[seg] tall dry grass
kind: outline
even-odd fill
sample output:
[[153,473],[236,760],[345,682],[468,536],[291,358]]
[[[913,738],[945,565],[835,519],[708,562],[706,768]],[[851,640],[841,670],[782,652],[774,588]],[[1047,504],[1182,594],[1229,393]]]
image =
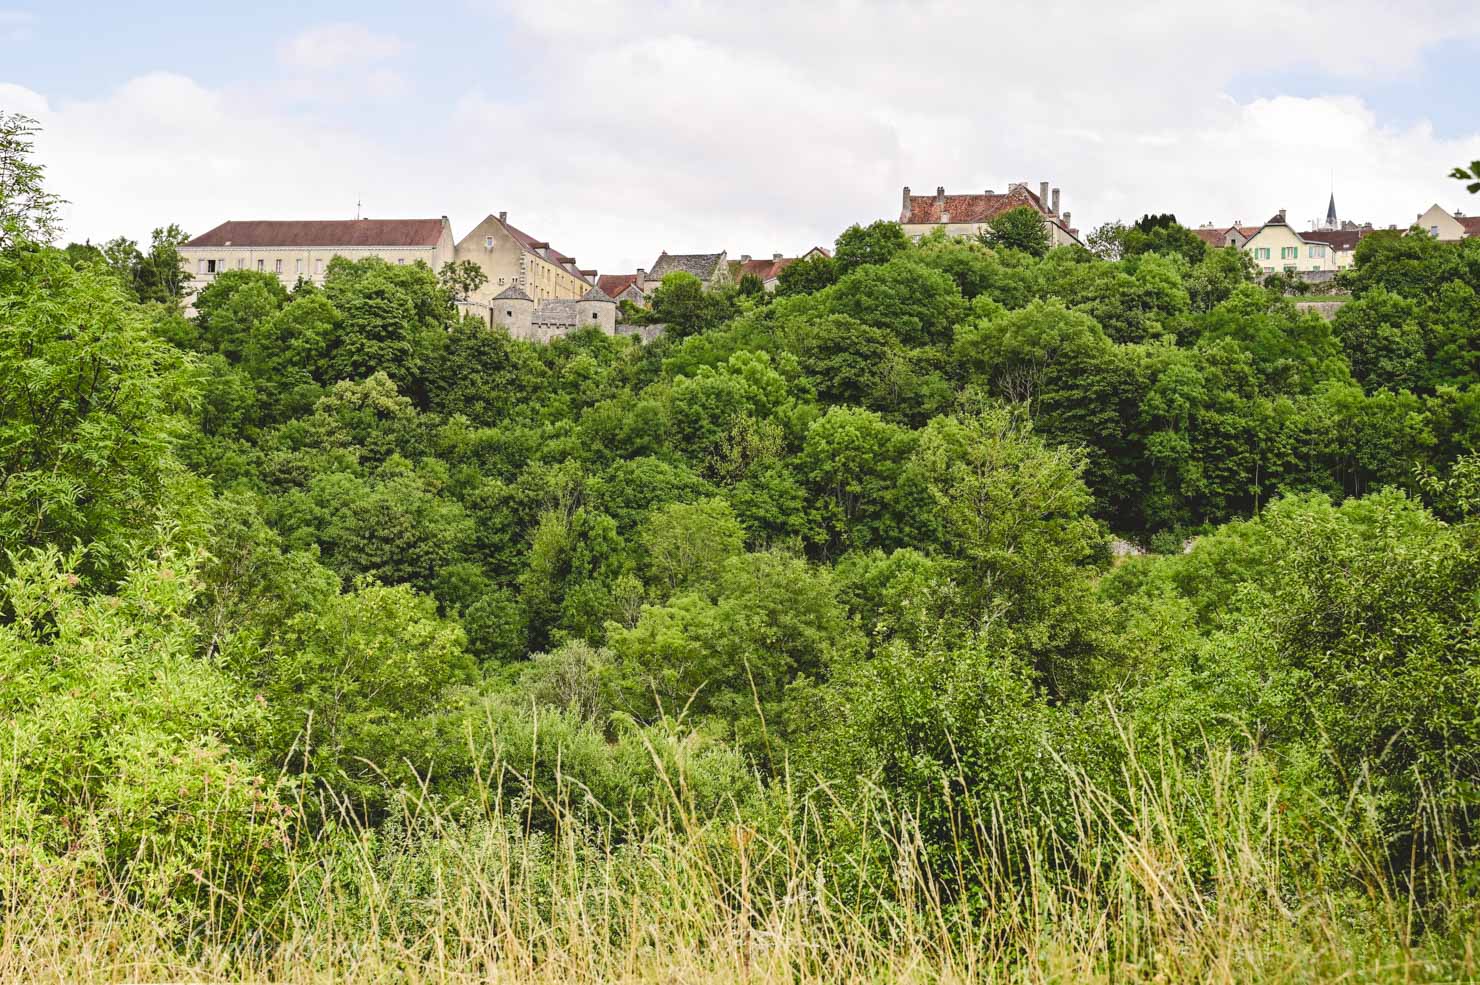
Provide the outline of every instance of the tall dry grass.
[[[950,862],[933,864],[910,808],[879,795],[846,805],[821,788],[778,783],[771,807],[720,817],[695,815],[675,778],[670,815],[640,831],[577,820],[578,786],[557,782],[558,797],[540,804],[485,783],[479,802],[453,809],[408,796],[390,820],[372,832],[339,817],[293,847],[281,892],[265,913],[206,886],[206,908],[189,916],[138,906],[128,867],[108,875],[73,860],[42,861],[13,849],[5,860],[0,980],[36,982],[216,981],[347,982],[1154,982],[1471,981],[1480,971],[1466,893],[1451,873],[1428,878],[1421,916],[1413,885],[1379,865],[1344,805],[1333,805],[1325,830],[1292,835],[1281,788],[1257,757],[1210,749],[1194,774],[1175,759],[1131,755],[1117,784],[1095,783],[1071,770],[1069,805],[986,802],[964,806]],[[1023,821],[1054,805],[1075,821],[1069,831]],[[11,803],[8,824],[26,814]]]

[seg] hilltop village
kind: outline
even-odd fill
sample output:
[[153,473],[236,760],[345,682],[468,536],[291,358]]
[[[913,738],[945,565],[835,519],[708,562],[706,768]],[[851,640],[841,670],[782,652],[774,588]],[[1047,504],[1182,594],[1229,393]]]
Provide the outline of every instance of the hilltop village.
[[[376,257],[395,265],[422,263],[438,272],[448,265],[476,267],[477,286],[458,295],[459,308],[528,341],[549,341],[581,327],[595,327],[608,334],[653,334],[660,329],[622,313],[649,307],[652,294],[669,274],[681,272],[695,276],[707,291],[744,286],[773,293],[789,265],[831,254],[819,245],[796,257],[732,255],[725,248],[699,253],[660,253],[647,268],[605,274],[511,223],[507,210],[489,215],[459,239],[448,219],[228,220],[185,243],[179,250],[191,297],[225,270],[273,272],[289,287],[301,279],[322,284],[330,259]],[[1376,228],[1372,223],[1339,219],[1333,193],[1324,218],[1303,232],[1291,224],[1283,207],[1261,224],[1203,224],[1190,231],[1213,248],[1241,248],[1264,275],[1282,274],[1311,283],[1329,281],[1352,264],[1357,243]],[[1025,182],[1012,182],[1005,192],[948,193],[942,185],[932,194],[916,194],[904,186],[897,222],[914,241],[937,231],[952,237],[987,237],[1001,215],[1027,209],[1041,220],[1048,247],[1094,245],[1073,225],[1071,212],[1061,209],[1061,190],[1044,181],[1034,190]],[[1417,216],[1411,228],[1444,241],[1480,236],[1480,218],[1434,205]]]

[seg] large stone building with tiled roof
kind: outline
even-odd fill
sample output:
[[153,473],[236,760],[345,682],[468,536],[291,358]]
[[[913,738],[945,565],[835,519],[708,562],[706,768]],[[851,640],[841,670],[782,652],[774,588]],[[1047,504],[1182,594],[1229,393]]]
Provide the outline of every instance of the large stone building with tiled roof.
[[1048,232],[1051,246],[1082,244],[1068,212],[1059,213],[1060,191],[1057,187],[1050,190],[1048,182],[1041,182],[1039,192],[1035,194],[1024,181],[1010,184],[1007,192],[999,194],[989,189],[983,193],[947,194],[943,186],[938,186],[934,195],[913,195],[908,185],[903,188],[902,205],[899,221],[906,234],[915,240],[939,228],[950,236],[977,236],[990,230],[992,219],[1014,208],[1029,207],[1042,214]]
[[549,242],[539,240],[508,223],[507,211],[489,215],[456,244],[453,256],[455,262],[471,261],[481,269],[487,278],[485,285],[470,298],[471,306],[476,309],[487,304],[507,287],[517,287],[536,301],[579,298],[594,285],[596,271],[578,268],[576,259],[553,248]]
[[422,261],[435,270],[453,257],[454,247],[450,221],[445,217],[430,219],[260,220],[229,220],[184,244],[179,250],[186,273],[191,276],[191,296],[226,270],[250,270],[277,275],[288,287],[303,279],[321,283],[330,260],[339,255],[354,260],[374,256],[392,264],[409,264]]

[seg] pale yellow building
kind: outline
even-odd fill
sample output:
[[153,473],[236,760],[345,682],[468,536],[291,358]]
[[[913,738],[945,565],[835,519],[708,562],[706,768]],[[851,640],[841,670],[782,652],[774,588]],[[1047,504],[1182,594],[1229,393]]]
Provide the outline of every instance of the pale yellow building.
[[446,216],[434,219],[264,220],[229,220],[180,246],[183,269],[190,277],[190,297],[226,270],[252,270],[276,275],[289,288],[301,279],[321,284],[330,261],[338,255],[354,261],[373,256],[391,264],[404,265],[421,261],[435,271],[453,257],[454,247],[450,223]]
[[1337,230],[1328,229],[1299,232],[1288,225],[1285,209],[1277,214],[1246,239],[1241,248],[1250,254],[1261,273],[1268,274],[1283,272],[1287,273],[1334,272],[1346,269],[1353,263],[1355,247],[1367,230],[1355,229]]
[[1418,228],[1432,237],[1444,241],[1455,241],[1470,237],[1480,237],[1480,216],[1467,216],[1457,211],[1452,213],[1435,204],[1425,212],[1418,215],[1415,224]]
[[549,242],[538,240],[508,223],[506,211],[489,215],[456,244],[452,255],[455,262],[470,261],[476,264],[488,278],[486,284],[470,298],[473,308],[485,308],[509,287],[517,288],[536,304],[549,300],[582,298],[595,284],[597,271],[579,269],[575,259],[552,248]]
[[1011,209],[1025,206],[1036,209],[1043,217],[1052,247],[1075,244],[1083,245],[1067,211],[1060,213],[1060,189],[1049,189],[1049,182],[1041,182],[1038,193],[1031,191],[1025,181],[1010,184],[1007,193],[998,194],[990,189],[983,193],[947,194],[943,186],[938,186],[934,195],[912,195],[909,186],[904,187],[899,222],[907,235],[917,240],[937,229],[943,229],[948,236],[974,237],[990,230],[992,219]]

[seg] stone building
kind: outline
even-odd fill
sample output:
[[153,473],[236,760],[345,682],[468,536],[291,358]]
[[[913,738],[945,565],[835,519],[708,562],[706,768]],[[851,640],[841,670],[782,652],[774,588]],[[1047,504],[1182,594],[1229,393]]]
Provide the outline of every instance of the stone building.
[[909,186],[904,187],[899,221],[906,234],[915,240],[937,229],[943,229],[949,236],[976,236],[989,230],[993,219],[1004,212],[1024,206],[1032,208],[1041,214],[1049,235],[1050,246],[1082,244],[1068,212],[1060,213],[1060,190],[1054,187],[1050,193],[1049,182],[1042,182],[1036,195],[1024,181],[1010,184],[1007,192],[999,194],[990,189],[983,193],[947,194],[943,186],[938,186],[934,195],[912,195]]
[[485,285],[471,296],[467,307],[476,312],[490,303],[508,287],[516,287],[537,302],[547,300],[580,298],[594,285],[596,270],[580,270],[574,258],[552,248],[549,242],[539,240],[508,223],[507,211],[488,216],[456,244],[452,258],[456,262],[471,261],[481,269],[487,278]]
[[718,289],[732,284],[726,251],[710,254],[669,254],[665,251],[660,254],[650,270],[637,269],[637,283],[644,294],[650,297],[668,274],[681,271],[696,276],[707,289]]
[[434,219],[260,220],[229,220],[187,242],[179,250],[186,273],[191,277],[190,297],[226,270],[251,270],[274,274],[289,288],[301,278],[321,284],[330,260],[339,255],[353,261],[373,256],[392,264],[411,264],[421,260],[435,271],[454,256],[451,225],[446,216]]
[[779,282],[779,276],[784,269],[800,259],[807,259],[819,256],[827,257],[832,255],[824,248],[819,246],[811,249],[800,257],[787,258],[778,253],[772,255],[770,259],[753,259],[748,255],[742,255],[739,261],[730,261],[730,270],[731,280],[738,285],[746,275],[752,275],[758,278],[767,292],[774,292]]
[[638,305],[647,306],[648,300],[638,283],[638,274],[603,274],[598,277],[596,286],[614,301],[627,300]]
[[537,302],[518,286],[510,285],[491,300],[489,307],[490,323],[506,328],[511,337],[538,342],[548,342],[581,328],[594,327],[608,335],[616,334],[616,302],[594,285],[578,299],[553,299]]

